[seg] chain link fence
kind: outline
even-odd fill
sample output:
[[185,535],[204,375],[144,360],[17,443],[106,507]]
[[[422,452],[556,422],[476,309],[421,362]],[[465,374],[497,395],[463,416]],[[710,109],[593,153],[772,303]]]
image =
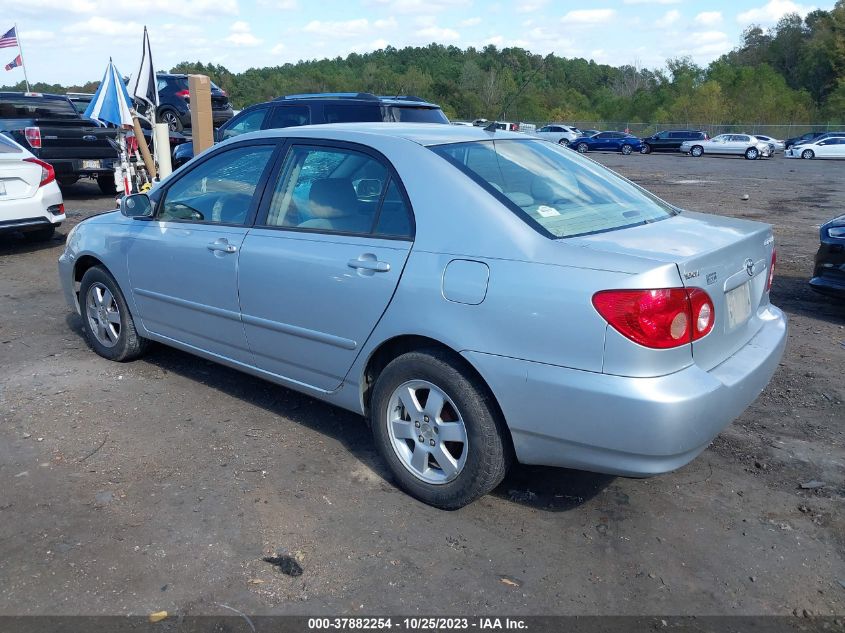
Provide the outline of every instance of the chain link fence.
[[[620,121],[576,121],[569,122],[559,122],[573,125],[582,130],[601,130],[626,131],[639,137],[648,136],[663,130],[699,130],[707,132],[711,137],[725,133],[734,133],[759,134],[779,139],[784,139],[799,136],[811,131],[845,131],[845,125],[832,123],[774,124],[756,124],[752,123],[738,124],[704,123],[651,123]],[[535,122],[537,129],[555,122]]]

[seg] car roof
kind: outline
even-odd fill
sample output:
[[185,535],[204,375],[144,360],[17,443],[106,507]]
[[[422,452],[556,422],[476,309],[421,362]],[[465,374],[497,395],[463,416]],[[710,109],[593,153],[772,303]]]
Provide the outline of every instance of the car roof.
[[346,102],[358,104],[370,102],[387,105],[438,108],[438,105],[412,95],[377,96],[371,93],[360,92],[356,93],[349,92],[345,93],[309,93],[291,94],[278,97],[272,101],[296,101],[329,100],[339,102]]
[[0,92],[0,98],[7,97],[31,97],[44,98],[58,100],[66,100],[68,96],[46,93],[31,92],[11,91]]
[[340,140],[357,140],[365,144],[372,136],[400,138],[425,146],[430,146],[464,142],[503,139],[532,140],[524,134],[499,130],[492,132],[480,127],[455,126],[435,123],[410,123],[376,122],[374,123],[339,123],[299,126],[276,129],[270,129],[235,137],[235,139],[245,139],[249,137],[307,137]]

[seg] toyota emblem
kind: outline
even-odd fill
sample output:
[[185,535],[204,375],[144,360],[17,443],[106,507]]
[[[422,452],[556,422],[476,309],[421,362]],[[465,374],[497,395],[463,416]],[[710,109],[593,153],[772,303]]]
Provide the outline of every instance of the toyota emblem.
[[747,258],[744,263],[745,265],[745,269],[749,277],[753,277],[754,273],[754,266],[755,266],[753,261],[751,258]]

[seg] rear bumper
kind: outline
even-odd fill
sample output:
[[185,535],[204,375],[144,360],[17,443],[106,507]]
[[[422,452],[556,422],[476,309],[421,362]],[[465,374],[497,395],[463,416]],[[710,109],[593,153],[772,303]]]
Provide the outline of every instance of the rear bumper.
[[65,213],[52,213],[50,209],[62,204],[62,197],[58,186],[54,183],[50,183],[42,187],[30,198],[0,201],[0,232],[25,231],[42,229],[51,226],[59,226],[65,219]]
[[[54,167],[57,177],[68,176],[87,176],[98,175],[104,173],[112,173],[116,162],[116,158],[113,157],[109,158],[83,159],[42,159]],[[86,161],[99,161],[99,166],[86,165]]]
[[753,402],[774,374],[785,348],[787,327],[784,313],[770,305],[763,313],[764,326],[746,345],[714,369],[706,371],[694,365],[673,374],[652,378],[634,378],[594,373],[474,352],[463,353],[486,379],[497,397],[511,432],[517,457],[523,463],[574,468],[626,476],[649,476],[674,470],[688,463],[707,447],[714,437]]

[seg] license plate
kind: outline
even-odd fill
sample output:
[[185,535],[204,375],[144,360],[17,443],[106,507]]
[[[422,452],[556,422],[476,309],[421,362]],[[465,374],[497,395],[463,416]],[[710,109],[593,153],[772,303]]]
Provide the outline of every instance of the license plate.
[[726,293],[727,306],[728,312],[728,328],[731,329],[743,323],[749,318],[751,310],[750,283],[746,282]]
[[82,165],[83,169],[102,169],[102,162],[99,160],[83,160]]

